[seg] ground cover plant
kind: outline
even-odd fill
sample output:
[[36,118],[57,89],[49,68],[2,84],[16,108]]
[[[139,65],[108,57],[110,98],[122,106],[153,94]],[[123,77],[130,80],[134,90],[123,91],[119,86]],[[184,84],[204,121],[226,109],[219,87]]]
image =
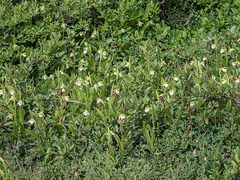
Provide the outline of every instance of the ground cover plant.
[[239,92],[240,70],[239,54],[240,48],[240,0],[223,1],[199,0],[190,1],[118,0],[83,0],[79,1],[61,0],[32,1],[28,0],[2,0],[0,7],[0,131],[0,176],[4,179],[206,179],[239,179],[240,167],[240,97]]

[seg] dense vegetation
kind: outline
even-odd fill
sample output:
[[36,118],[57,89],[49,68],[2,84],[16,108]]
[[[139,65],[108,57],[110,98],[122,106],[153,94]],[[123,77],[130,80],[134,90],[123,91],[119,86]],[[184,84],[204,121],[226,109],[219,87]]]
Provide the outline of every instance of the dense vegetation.
[[0,176],[4,179],[156,179],[238,179],[240,175],[240,96],[239,92],[240,70],[239,54],[240,48],[240,0],[179,0],[65,0],[1,0],[0,7],[0,137]]

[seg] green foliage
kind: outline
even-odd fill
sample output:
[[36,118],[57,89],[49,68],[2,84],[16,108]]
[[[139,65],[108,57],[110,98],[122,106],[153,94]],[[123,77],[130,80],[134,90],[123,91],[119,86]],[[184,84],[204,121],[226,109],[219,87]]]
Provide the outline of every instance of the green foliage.
[[[238,53],[240,49],[239,18],[239,0],[231,1],[165,1],[161,2],[148,0],[142,1],[133,0],[105,1],[84,1],[56,0],[52,1],[2,1],[0,8],[1,18],[0,27],[1,33],[0,60],[0,143],[4,166],[0,172],[2,176],[23,178],[32,177],[39,179],[59,178],[68,179],[76,178],[133,179],[149,178],[174,179],[230,179],[239,176],[239,153],[240,99],[239,94],[240,66]],[[182,18],[176,16],[186,10]]]
[[0,168],[0,177],[4,178],[2,179],[5,180],[9,179],[9,176],[7,168],[5,163],[2,157],[0,157],[0,163],[1,161]]

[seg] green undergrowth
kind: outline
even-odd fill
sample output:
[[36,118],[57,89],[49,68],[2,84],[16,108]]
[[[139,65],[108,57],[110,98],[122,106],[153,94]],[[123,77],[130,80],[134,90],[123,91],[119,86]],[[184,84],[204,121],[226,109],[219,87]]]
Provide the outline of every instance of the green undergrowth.
[[239,13],[240,1],[210,1],[206,0],[184,1],[152,1],[148,0],[92,1],[87,0],[79,1],[59,0],[45,1],[15,1],[1,1],[0,12],[1,19],[0,26],[0,144],[0,176],[4,179],[205,179],[239,179],[240,152],[239,148],[240,136],[239,128],[240,122],[240,97],[239,92],[240,70],[239,54],[240,48]]
[[[139,147],[125,155],[119,151],[113,157],[108,155],[112,152],[105,146],[96,145],[93,141],[89,139],[85,141],[81,140],[77,137],[64,134],[61,138],[49,138],[47,142],[52,142],[52,146],[57,154],[48,156],[48,162],[46,163],[44,156],[39,155],[37,146],[33,144],[27,144],[19,148],[16,153],[16,157],[12,156],[11,147],[8,145],[5,157],[8,163],[10,173],[12,178],[16,177],[21,179],[23,177],[30,179],[56,179],[60,177],[63,179],[83,178],[90,179],[94,178],[113,179],[126,179],[130,178],[145,179],[172,179],[177,178],[182,179],[192,179],[196,177],[200,179],[206,179],[213,178],[213,171],[216,176],[220,176],[224,170],[225,177],[232,177],[233,164],[228,162],[237,160],[230,154],[238,153],[232,150],[237,149],[239,138],[239,131],[233,127],[233,132],[228,131],[232,123],[230,123],[224,127],[217,124],[211,128],[201,127],[201,129],[195,128],[191,131],[191,127],[187,124],[180,124],[176,127],[174,126],[168,127],[168,130],[161,134],[161,138],[155,140],[155,145],[159,153],[151,154],[144,151]],[[66,153],[62,154],[63,149],[66,148]],[[113,148],[117,148],[116,144],[112,144]],[[74,147],[70,148],[73,143]],[[226,169],[222,169],[223,165]],[[205,128],[206,131],[201,130]]]

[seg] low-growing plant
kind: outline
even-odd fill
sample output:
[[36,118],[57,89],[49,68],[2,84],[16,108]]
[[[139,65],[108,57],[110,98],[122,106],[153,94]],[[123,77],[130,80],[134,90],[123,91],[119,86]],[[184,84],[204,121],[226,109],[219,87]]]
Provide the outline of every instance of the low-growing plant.
[[[221,1],[216,2],[210,1],[180,1],[178,9],[174,8],[176,1],[104,1],[57,1],[15,1],[3,1],[0,8],[3,21],[1,21],[0,74],[1,79],[0,94],[0,143],[4,166],[1,175],[12,178],[34,177],[40,179],[57,178],[93,178],[116,179],[126,178],[179,179],[227,179],[239,176],[239,141],[240,105],[239,94],[240,66],[238,52],[240,48],[238,14],[240,5],[238,0],[229,2]],[[172,18],[172,11],[177,14],[186,9],[186,19],[179,20]],[[190,5],[196,9],[189,9]]]
[[1,166],[0,167],[0,174],[1,176],[0,177],[4,178],[2,179],[5,180],[9,179],[9,174],[7,173],[9,173],[4,161],[2,157],[0,157]]

